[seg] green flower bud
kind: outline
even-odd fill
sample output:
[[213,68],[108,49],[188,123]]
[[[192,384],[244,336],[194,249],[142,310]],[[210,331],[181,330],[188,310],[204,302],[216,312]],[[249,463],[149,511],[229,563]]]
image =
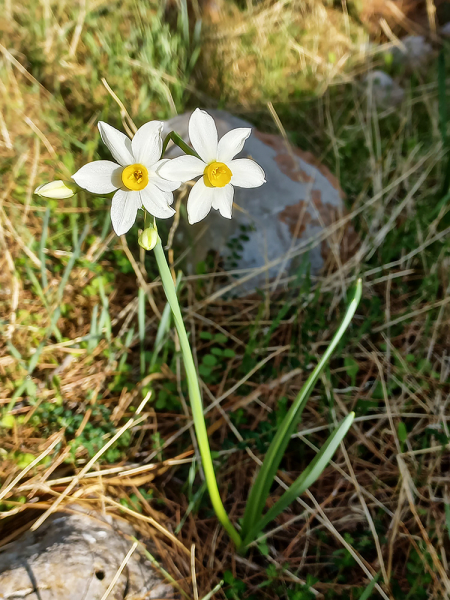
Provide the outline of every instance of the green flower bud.
[[143,230],[138,239],[139,245],[147,250],[152,250],[156,246],[158,239],[158,232],[156,228],[152,227],[149,227]]
[[69,198],[75,195],[79,188],[74,182],[68,181],[57,180],[37,187],[34,193],[42,197],[50,199],[64,199]]

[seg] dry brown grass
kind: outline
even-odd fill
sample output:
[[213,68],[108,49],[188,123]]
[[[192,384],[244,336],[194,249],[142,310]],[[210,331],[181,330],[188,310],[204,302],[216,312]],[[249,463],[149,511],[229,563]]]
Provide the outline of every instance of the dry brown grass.
[[[155,397],[167,381],[183,386],[181,362],[170,360],[133,388],[111,389],[123,355],[127,354],[132,381],[139,381],[139,336],[134,332],[128,347],[122,342],[132,327],[137,331],[137,291],[145,275],[121,274],[110,249],[125,250],[112,234],[103,239],[95,227],[82,247],[81,259],[72,270],[61,301],[72,309],[56,323],[65,339],[59,342],[48,328],[57,300],[57,288],[72,250],[53,242],[48,254],[47,308],[26,275],[23,262],[40,272],[39,244],[45,207],[31,195],[42,173],[50,180],[69,171],[59,158],[68,150],[53,123],[68,122],[68,110],[37,84],[19,56],[3,51],[1,59],[0,154],[6,167],[0,199],[0,315],[3,339],[0,349],[0,405],[7,408],[19,381],[27,377],[26,365],[41,342],[45,344],[31,379],[37,390],[35,403],[25,389],[12,406],[15,427],[0,429],[1,532],[0,548],[13,541],[55,507],[63,511],[74,501],[133,523],[145,543],[156,549],[161,563],[189,598],[206,595],[227,570],[247,585],[247,591],[265,599],[268,564],[279,567],[273,578],[285,589],[306,579],[308,573],[319,579],[312,587],[317,598],[332,591],[338,596],[367,585],[371,577],[380,571],[379,594],[393,600],[392,578],[405,595],[412,585],[406,563],[413,561],[426,574],[429,598],[447,598],[450,593],[448,558],[449,547],[444,508],[448,500],[448,403],[450,399],[448,346],[450,333],[448,259],[443,249],[431,265],[428,250],[449,236],[445,207],[425,231],[418,230],[416,248],[403,252],[396,261],[368,263],[398,226],[438,187],[443,148],[438,144],[423,152],[415,147],[405,156],[401,140],[410,133],[411,122],[404,122],[385,153],[378,152],[378,113],[374,106],[363,112],[355,87],[353,115],[359,115],[358,128],[371,138],[368,162],[374,188],[361,191],[344,219],[327,227],[314,243],[340,240],[348,220],[358,221],[362,239],[358,252],[343,264],[337,264],[331,252],[328,267],[303,296],[297,310],[281,321],[266,348],[259,348],[254,369],[248,377],[238,368],[254,326],[268,327],[285,301],[286,293],[266,291],[263,315],[259,294],[234,301],[224,297],[232,285],[223,272],[183,278],[185,314],[199,358],[212,344],[199,338],[200,331],[225,332],[236,354],[218,380],[204,387],[212,448],[218,453],[220,486],[233,521],[242,516],[248,491],[261,453],[258,443],[283,396],[292,401],[306,376],[308,363],[321,354],[334,329],[340,302],[358,272],[365,280],[365,299],[380,298],[380,319],[372,331],[352,343],[359,371],[353,385],[342,360],[350,357],[344,349],[309,402],[297,437],[310,449],[301,452],[295,440],[270,501],[275,501],[283,486],[293,481],[328,433],[329,427],[362,402],[372,401],[376,382],[380,384],[382,404],[358,416],[344,444],[317,484],[260,537],[269,547],[265,557],[254,546],[246,558],[238,557],[205,501],[199,511],[188,514],[179,534],[174,531],[188,511],[190,497],[184,484],[196,453],[186,433],[192,424],[188,415],[175,410],[157,411],[146,394],[150,384]],[[281,79],[294,80],[307,69],[319,87],[334,80],[336,65],[344,66],[366,35],[360,27],[350,24],[353,41],[342,35],[346,16],[316,3],[277,2],[259,4],[252,17],[261,28],[241,31],[233,8],[217,30],[207,32],[206,48],[215,47],[223,78],[209,81],[212,95],[219,83],[228,89],[228,97],[245,107],[277,94]],[[81,436],[89,423],[104,426],[94,409],[98,404],[110,409],[114,432],[104,430],[104,443],[131,430],[132,437],[116,463],[110,464],[80,446],[69,463],[71,437],[64,426],[46,435],[31,420],[44,402],[57,406],[61,402],[82,419],[75,436]],[[93,307],[103,301],[98,293],[82,293],[97,275],[87,266],[94,261],[116,277],[108,295],[108,309],[112,324],[112,342],[104,338],[90,351],[82,342],[90,330]],[[151,349],[164,298],[158,281],[149,284],[157,311],[147,306],[147,337]],[[71,214],[90,218],[102,211],[66,201],[51,210],[69,227]],[[437,272],[438,290],[430,299],[416,292],[421,280]],[[432,123],[436,123],[436,85],[421,89]],[[314,27],[315,37],[303,36],[301,49],[288,29],[291,24],[298,28]],[[345,583],[339,576],[338,556],[344,546],[354,560],[345,570]],[[271,80],[271,62],[280,45],[290,50],[280,58],[276,82]],[[331,144],[338,148],[346,126],[335,131],[328,120]],[[362,305],[355,321],[357,327],[370,316],[370,305]],[[426,358],[432,367],[425,371],[408,357]],[[26,453],[38,458],[24,469],[18,461]],[[399,422],[408,424],[407,441],[399,440]],[[158,433],[163,444],[163,459],[153,436]],[[321,299],[314,305],[316,285],[321,284]],[[312,334],[306,356],[304,332]],[[113,361],[104,351],[116,344]],[[327,63],[330,50],[336,54],[337,63]],[[141,489],[154,493],[151,501],[142,496]],[[245,34],[250,38],[245,50],[242,45]],[[404,108],[413,111],[414,98]],[[240,277],[249,278],[255,273],[240,273]],[[317,35],[325,30],[337,35]]]

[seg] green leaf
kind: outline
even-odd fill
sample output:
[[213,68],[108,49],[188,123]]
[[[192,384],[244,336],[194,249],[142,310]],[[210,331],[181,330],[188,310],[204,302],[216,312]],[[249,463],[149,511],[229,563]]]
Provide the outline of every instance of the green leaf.
[[214,367],[217,363],[217,359],[214,355],[210,354],[208,354],[204,356],[202,360],[202,363],[208,367]]
[[242,525],[242,538],[247,539],[249,533],[261,519],[265,504],[273,481],[292,434],[297,426],[306,403],[318,380],[321,373],[350,323],[361,298],[362,292],[362,281],[358,279],[354,296],[339,328],[322,358],[303,386],[277,431],[273,439],[248,498]]
[[282,496],[252,528],[243,539],[243,545],[249,545],[261,530],[291,504],[294,500],[308,489],[319,477],[330,461],[337,449],[339,445],[347,433],[355,417],[355,412],[348,415],[329,437],[316,456],[302,473]]
[[359,365],[357,361],[352,357],[346,357],[344,360],[344,364],[346,368],[348,374],[351,380],[351,383],[353,387],[356,385],[356,376],[359,370]]
[[223,356],[227,358],[234,358],[236,354],[234,350],[226,348],[223,352]]
[[399,440],[402,444],[406,442],[408,435],[408,433],[405,425],[404,422],[400,421],[398,425],[398,427],[397,431]]
[[227,336],[221,333],[217,333],[219,334],[215,334],[214,337],[215,341],[219,343],[226,343],[228,340]]
[[445,512],[445,516],[446,520],[447,532],[450,539],[450,504],[446,503],[444,504]]
[[366,589],[364,591],[359,600],[367,600],[371,596],[372,592],[375,587],[381,573],[377,573],[370,582]]

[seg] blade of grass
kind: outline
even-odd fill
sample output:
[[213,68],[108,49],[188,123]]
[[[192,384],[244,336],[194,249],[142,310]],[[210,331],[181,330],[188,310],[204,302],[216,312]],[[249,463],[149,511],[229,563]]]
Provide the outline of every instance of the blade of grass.
[[146,291],[140,287],[138,291],[138,326],[139,330],[140,350],[140,367],[141,377],[143,377],[145,373],[145,354],[144,350],[145,334],[146,307]]
[[80,236],[77,241],[73,252],[65,268],[63,276],[58,287],[57,294],[57,304],[61,303],[64,291],[72,270],[76,261],[79,257],[81,252],[81,247],[87,234],[89,230],[89,224],[86,224]]
[[98,305],[96,304],[93,309],[91,317],[91,322],[89,336],[88,345],[87,343],[88,349],[88,353],[91,353],[95,348],[97,346],[98,340],[97,320],[98,314]]
[[201,600],[210,600],[213,596],[216,593],[220,590],[224,583],[224,582],[222,579],[208,594],[204,596]]
[[45,262],[45,253],[44,251],[47,239],[50,214],[50,210],[48,207],[44,216],[42,228],[42,233],[39,247],[39,251],[38,255],[41,262],[41,273],[42,289],[46,290],[48,283]]
[[47,310],[49,308],[48,303],[40,283],[33,271],[28,263],[26,263],[25,266],[28,276],[33,286],[35,292]]
[[371,595],[381,573],[377,573],[370,582],[366,589],[364,591],[359,600],[368,600],[368,599]]
[[362,282],[358,279],[353,299],[349,305],[343,320],[339,328],[322,358],[301,389],[274,437],[265,458],[254,484],[251,488],[244,515],[242,526],[242,537],[245,539],[256,524],[260,521],[272,483],[291,436],[299,421],[305,405],[322,371],[349,325],[359,303],[362,292]]
[[[447,107],[446,82],[446,66],[444,49],[441,49],[438,59],[438,98],[439,120],[439,127],[443,144],[445,150],[449,151],[449,137],[447,133],[447,124],[448,120]],[[444,172],[444,178],[441,193],[443,196],[449,191],[450,181],[450,154],[449,154]]]
[[450,540],[450,504],[446,503],[444,504],[445,512],[445,518],[446,520],[447,532]]
[[253,527],[246,536],[243,541],[244,546],[250,544],[257,536],[261,530],[273,520],[295,500],[299,496],[307,490],[318,478],[326,467],[336,451],[339,445],[347,433],[355,417],[355,412],[348,415],[329,437],[316,456],[302,473],[281,497]]
[[191,600],[189,596],[183,589],[180,585],[160,564],[151,553],[147,550],[145,546],[135,538],[131,537],[133,541],[138,543],[146,557],[161,574],[166,578],[168,582],[176,588],[185,599]]

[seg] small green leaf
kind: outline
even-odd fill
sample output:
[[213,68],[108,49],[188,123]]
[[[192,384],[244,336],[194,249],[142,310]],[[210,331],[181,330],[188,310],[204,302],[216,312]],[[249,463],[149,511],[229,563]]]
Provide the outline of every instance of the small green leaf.
[[9,414],[3,417],[0,422],[0,427],[2,427],[6,429],[11,429],[14,427],[15,423],[15,418],[13,415]]
[[359,365],[356,360],[352,357],[346,357],[344,360],[344,364],[346,368],[348,374],[351,380],[351,383],[353,387],[356,385],[356,376],[359,370]]
[[213,338],[212,334],[208,331],[201,331],[199,335],[200,339],[206,340],[210,340]]
[[403,444],[407,441],[408,433],[405,425],[404,422],[400,421],[398,425],[398,429],[397,430],[399,441]]
[[208,367],[214,367],[217,363],[217,358],[211,354],[208,354],[204,356],[202,360],[202,363]]
[[269,547],[267,543],[265,542],[260,542],[257,547],[263,556],[267,556],[269,553]]
[[228,340],[227,336],[221,333],[217,333],[219,334],[215,334],[214,337],[215,341],[219,343],[226,343]]

